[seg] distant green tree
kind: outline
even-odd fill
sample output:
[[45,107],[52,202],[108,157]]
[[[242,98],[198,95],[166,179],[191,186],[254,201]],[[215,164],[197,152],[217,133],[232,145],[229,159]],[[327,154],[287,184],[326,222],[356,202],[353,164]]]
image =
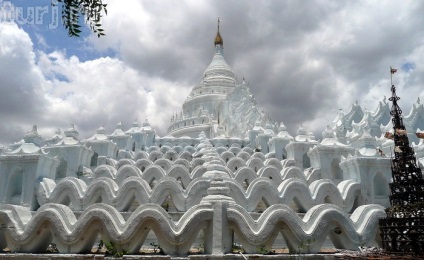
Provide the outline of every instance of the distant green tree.
[[62,11],[62,21],[64,26],[67,30],[69,36],[74,37],[79,37],[81,32],[81,26],[80,22],[83,21],[79,18],[84,18],[93,33],[97,34],[98,37],[105,35],[104,30],[101,25],[102,16],[103,12],[107,16],[107,10],[106,8],[107,4],[104,4],[102,0],[53,0],[52,3],[53,5],[60,4],[63,6]]

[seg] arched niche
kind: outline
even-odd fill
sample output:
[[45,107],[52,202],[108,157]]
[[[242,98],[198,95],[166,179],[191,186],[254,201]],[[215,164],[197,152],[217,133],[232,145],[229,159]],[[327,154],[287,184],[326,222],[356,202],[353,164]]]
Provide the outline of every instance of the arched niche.
[[303,168],[305,169],[311,167],[310,159],[306,152],[303,154]]
[[343,180],[343,172],[339,165],[340,163],[340,158],[334,158],[331,163],[331,171],[333,180]]
[[92,167],[96,167],[98,163],[98,156],[99,156],[97,152],[94,152],[94,153],[91,158],[90,165]]
[[6,203],[17,205],[20,205],[21,203],[23,188],[24,179],[23,170],[20,168],[16,168],[9,177],[9,179],[7,185],[7,190],[6,199],[7,197]]
[[374,177],[373,183],[374,197],[376,198],[387,197],[389,194],[389,185],[385,177],[381,172],[377,172],[375,176]]
[[65,178],[67,175],[67,161],[65,159],[61,158],[60,161],[60,163],[56,170],[56,174],[55,178],[56,180]]

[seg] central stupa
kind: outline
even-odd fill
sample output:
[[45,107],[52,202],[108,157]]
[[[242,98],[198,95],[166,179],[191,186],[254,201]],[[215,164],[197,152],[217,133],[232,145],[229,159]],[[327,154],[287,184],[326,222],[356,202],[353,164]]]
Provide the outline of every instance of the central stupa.
[[[219,136],[243,138],[247,137],[247,131],[253,129],[258,120],[261,126],[265,127],[270,120],[269,117],[258,109],[254,98],[244,80],[241,84],[237,82],[237,77],[225,60],[223,54],[223,39],[219,31],[220,21],[218,18],[218,26],[216,35],[214,41],[214,55],[210,64],[206,69],[203,75],[201,82],[194,87],[184,103],[182,107],[182,111],[171,118],[171,125],[168,129],[168,134],[175,137],[181,137],[186,136],[196,138],[202,131],[210,138]],[[275,122],[270,127],[276,128]]]

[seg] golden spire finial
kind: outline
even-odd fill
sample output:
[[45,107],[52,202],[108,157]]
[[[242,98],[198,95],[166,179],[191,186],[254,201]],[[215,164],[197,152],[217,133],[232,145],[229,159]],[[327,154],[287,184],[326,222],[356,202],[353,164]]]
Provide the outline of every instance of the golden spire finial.
[[216,45],[214,46],[219,45],[223,46],[223,40],[221,36],[219,31],[220,21],[220,17],[218,17],[218,21],[217,32],[214,43]]

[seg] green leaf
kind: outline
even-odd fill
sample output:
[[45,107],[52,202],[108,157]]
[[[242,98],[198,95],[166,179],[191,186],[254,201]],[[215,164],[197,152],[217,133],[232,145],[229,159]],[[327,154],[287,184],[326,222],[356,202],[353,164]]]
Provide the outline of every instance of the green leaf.
[[101,32],[105,31],[101,28],[102,22],[101,23],[103,13],[107,15],[107,4],[103,4],[103,0],[57,0],[51,3],[56,6],[56,3],[60,3],[62,6],[62,21],[63,25],[67,30],[69,36],[75,36],[79,37],[81,25],[80,15],[82,18],[83,16],[86,23],[89,24],[90,30],[94,33],[99,37],[106,35]]

